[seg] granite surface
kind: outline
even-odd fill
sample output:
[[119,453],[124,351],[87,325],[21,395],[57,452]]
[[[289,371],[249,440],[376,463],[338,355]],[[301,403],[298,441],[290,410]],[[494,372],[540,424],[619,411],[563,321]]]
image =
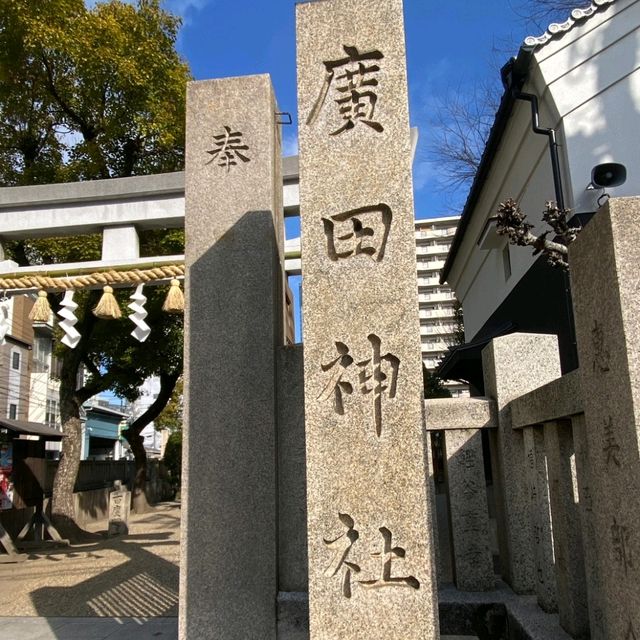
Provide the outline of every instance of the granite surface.
[[516,333],[494,339],[482,352],[483,370],[486,394],[497,402],[499,425],[496,441],[496,479],[503,489],[496,494],[496,503],[502,522],[498,523],[500,550],[504,576],[516,593],[531,593],[535,587],[535,565],[528,507],[529,501],[526,489],[524,448],[522,432],[513,430],[510,401],[560,377],[560,363],[556,336]]
[[224,640],[276,638],[277,548],[276,390],[275,386],[276,346],[282,344],[281,199],[282,195],[280,138],[275,116],[277,109],[268,75],[189,83],[187,94],[186,170],[185,181],[186,212],[185,413],[185,440],[183,450],[183,536],[180,584],[180,636],[182,640],[209,640],[213,631]]
[[515,428],[557,420],[581,413],[583,409],[582,393],[579,370],[574,370],[512,401],[512,421]]
[[579,493],[576,473],[575,454],[571,422],[566,420],[544,423],[544,446],[546,455],[550,502],[553,526],[552,530],[554,547],[556,591],[558,609],[562,626],[576,638],[586,637],[589,631],[585,564],[579,508]]
[[427,489],[415,245],[402,0],[328,0],[297,5],[297,33],[302,269],[304,284],[305,405],[308,505],[310,621],[312,640],[405,640],[438,638],[431,489]]
[[638,294],[640,254],[640,197],[612,199],[596,213],[570,248],[569,257],[579,360],[583,391],[587,457],[590,479],[589,491],[584,498],[592,507],[597,578],[601,609],[590,612],[592,630],[608,640],[640,638],[640,298]]
[[457,429],[444,431],[445,451],[445,466],[449,495],[449,504],[453,543],[455,578],[456,587],[463,591],[484,591],[494,588],[495,580],[490,539],[489,519],[483,458],[481,432],[476,429]]
[[476,398],[437,398],[425,400],[426,428],[430,431],[453,429],[466,429],[497,428],[497,411],[495,402],[488,398],[474,397]]
[[303,358],[303,345],[280,347],[277,352],[277,410],[278,444],[278,592],[302,592],[308,590],[306,482],[304,415]]
[[523,429],[523,435],[525,459],[525,473],[528,503],[528,509],[536,570],[535,575],[535,589],[540,607],[545,611],[552,612],[557,610],[556,589],[555,561],[554,554],[546,463],[543,428],[530,426]]

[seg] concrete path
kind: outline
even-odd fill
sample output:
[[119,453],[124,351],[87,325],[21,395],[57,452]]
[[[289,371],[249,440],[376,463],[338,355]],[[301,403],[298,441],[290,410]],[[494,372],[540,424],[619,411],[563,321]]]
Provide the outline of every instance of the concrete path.
[[178,618],[123,618],[53,617],[49,618],[37,617],[0,617],[0,638],[6,640],[176,640],[178,636]]
[[[106,539],[65,548],[49,548],[39,551],[30,551],[27,561],[17,564],[0,564],[0,617],[38,616],[48,618],[84,617],[131,618],[177,617],[178,592],[180,507],[178,503],[161,503],[151,513],[131,517],[130,532],[126,537]],[[106,529],[106,521],[87,528],[94,530]]]
[[[178,625],[177,618],[153,618],[149,619],[139,618],[65,618],[55,617],[51,618],[33,617],[0,617],[0,638],[8,640],[178,640]],[[440,640],[475,640],[470,636],[442,636]]]

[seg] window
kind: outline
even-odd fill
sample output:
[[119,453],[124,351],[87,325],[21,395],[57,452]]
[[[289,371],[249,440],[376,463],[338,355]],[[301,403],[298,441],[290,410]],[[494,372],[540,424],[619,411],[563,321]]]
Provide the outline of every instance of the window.
[[9,407],[9,418],[14,420],[17,419],[17,405],[15,404],[10,404]]
[[20,370],[20,353],[15,351],[13,352],[12,353],[12,369],[16,370]]
[[57,423],[57,401],[53,400],[47,399],[46,404],[45,423],[50,426],[55,426]]

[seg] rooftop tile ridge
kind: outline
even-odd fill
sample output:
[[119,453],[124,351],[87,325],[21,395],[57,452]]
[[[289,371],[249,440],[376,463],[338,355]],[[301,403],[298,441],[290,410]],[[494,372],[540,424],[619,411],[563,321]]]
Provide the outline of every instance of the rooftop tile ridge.
[[532,49],[544,46],[555,37],[560,36],[569,31],[578,23],[587,19],[603,8],[615,2],[615,0],[592,0],[589,6],[580,8],[576,8],[572,10],[569,17],[563,23],[551,23],[543,34],[539,36],[528,36],[524,39],[523,46]]

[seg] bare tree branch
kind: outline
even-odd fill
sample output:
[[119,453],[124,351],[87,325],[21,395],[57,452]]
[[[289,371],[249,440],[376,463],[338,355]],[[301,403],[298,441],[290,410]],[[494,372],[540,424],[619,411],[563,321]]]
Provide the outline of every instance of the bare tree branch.
[[[510,198],[499,204],[497,212],[497,233],[508,237],[511,244],[522,246],[532,246],[534,250],[533,255],[544,254],[551,266],[558,266],[568,270],[568,245],[574,241],[580,231],[580,227],[569,227],[567,220],[571,210],[558,208],[555,202],[547,201],[542,218],[551,228],[537,236],[530,231],[534,226],[526,221],[526,217],[515,200]],[[553,231],[557,240],[549,240],[547,237]]]

